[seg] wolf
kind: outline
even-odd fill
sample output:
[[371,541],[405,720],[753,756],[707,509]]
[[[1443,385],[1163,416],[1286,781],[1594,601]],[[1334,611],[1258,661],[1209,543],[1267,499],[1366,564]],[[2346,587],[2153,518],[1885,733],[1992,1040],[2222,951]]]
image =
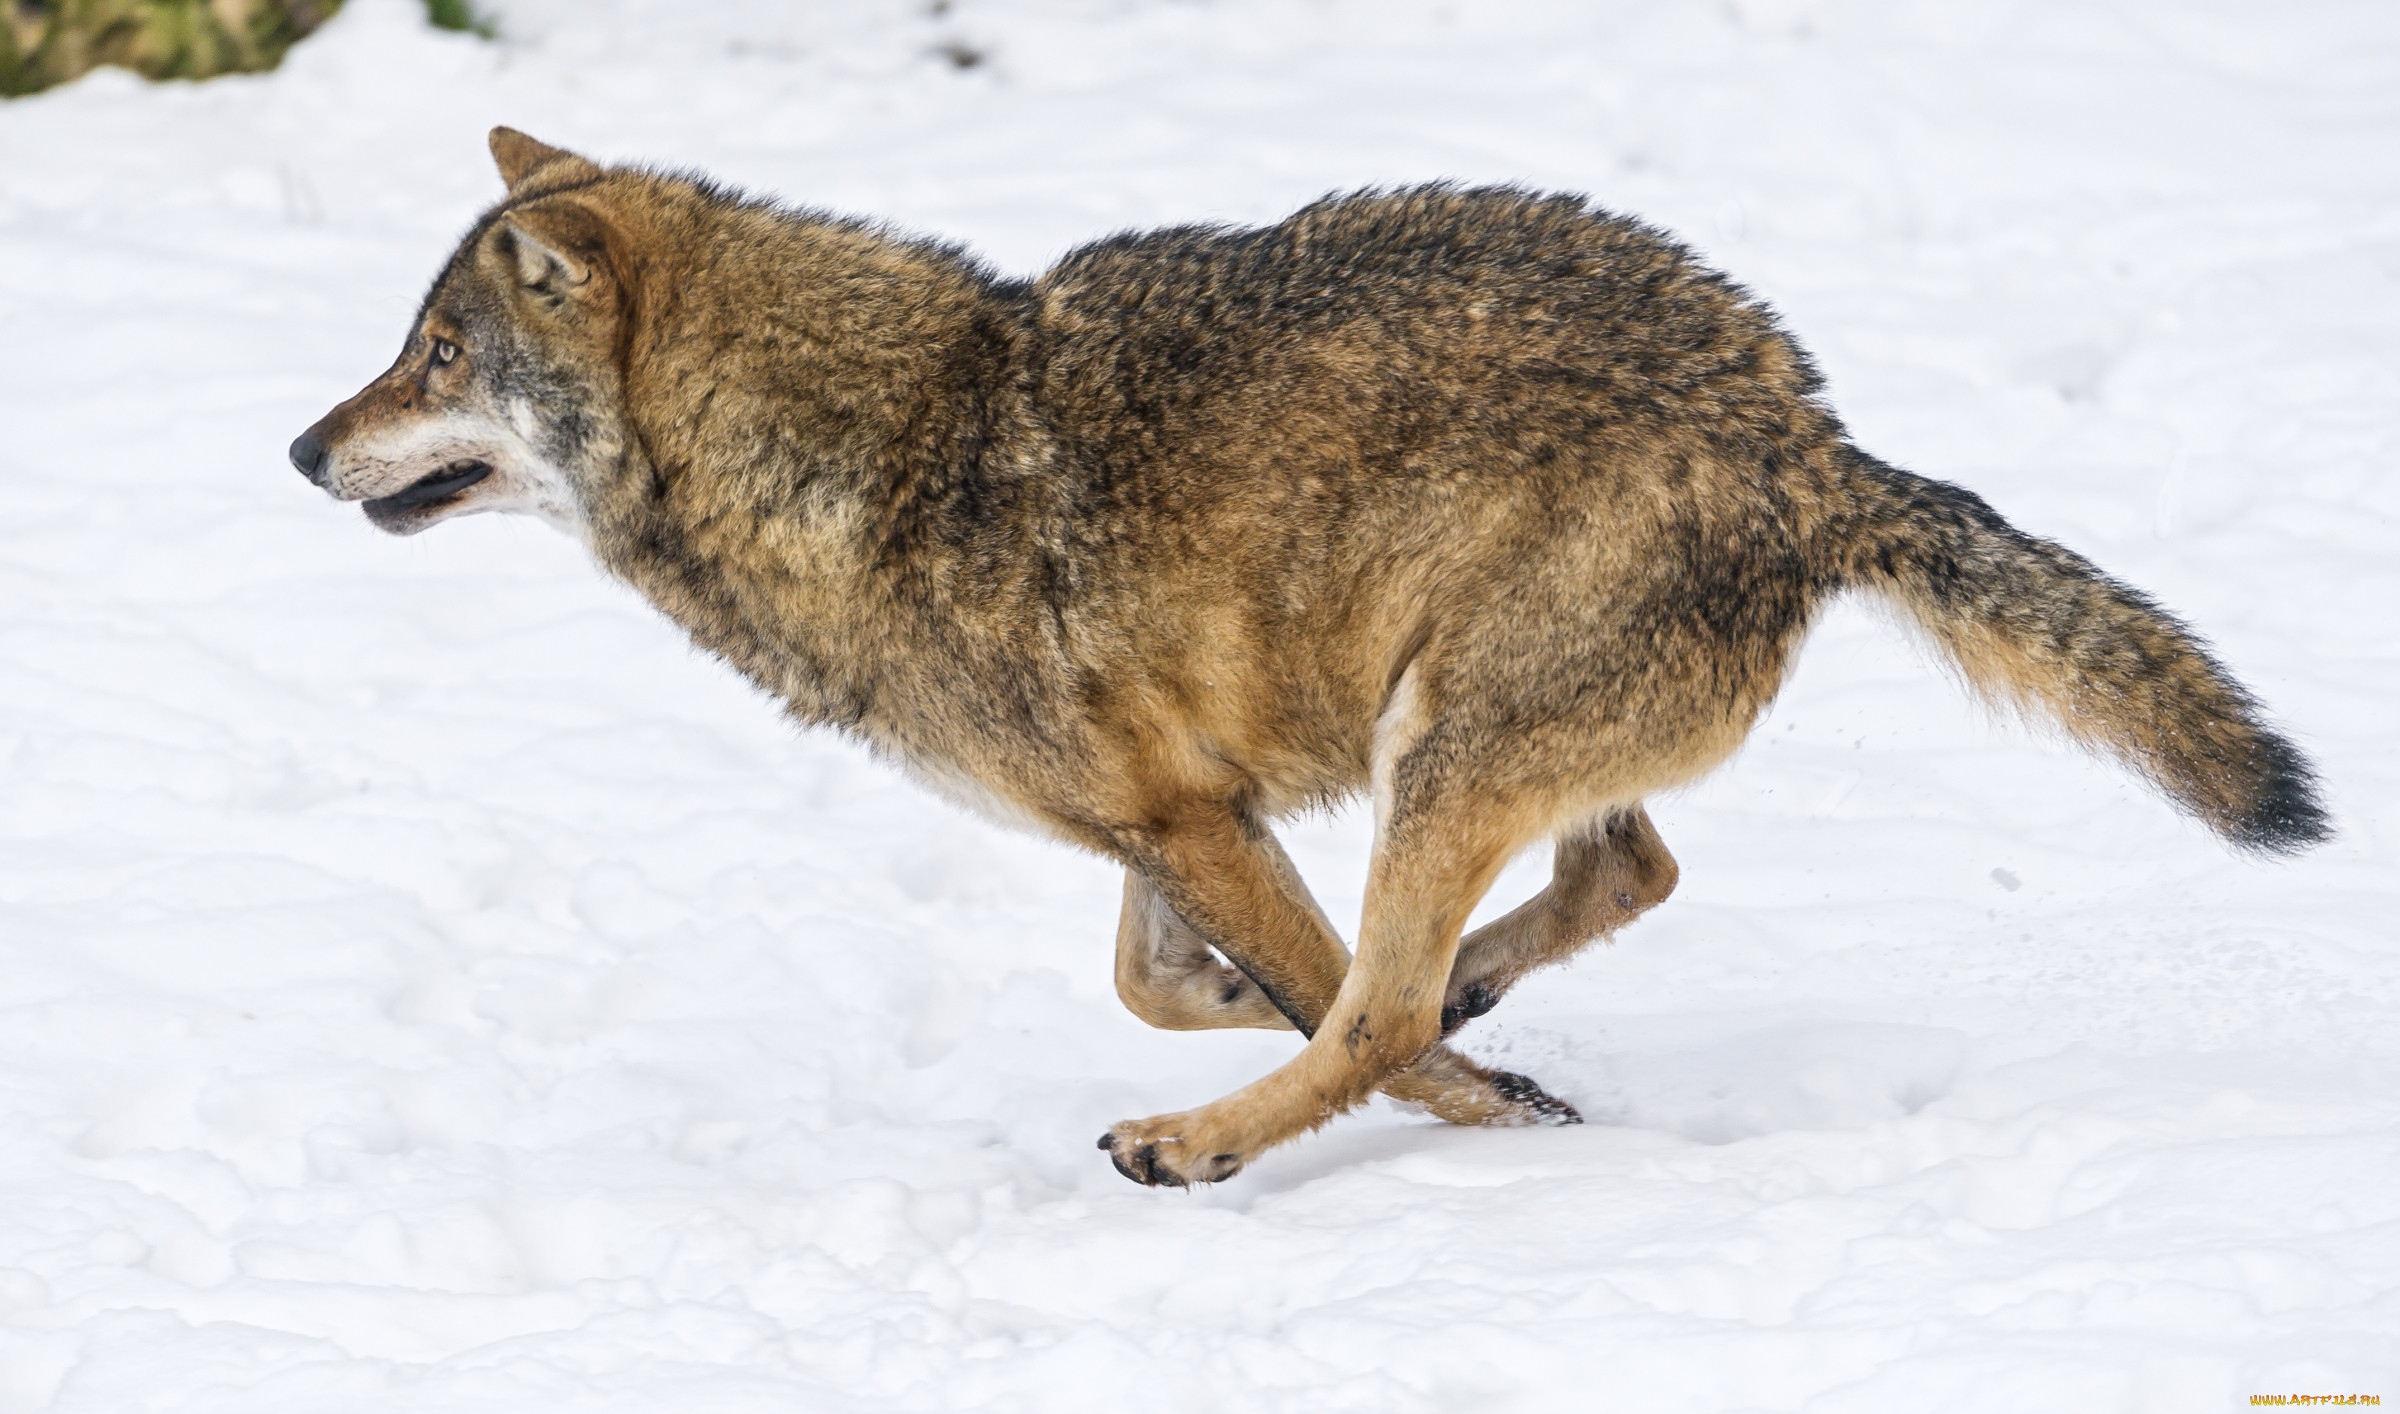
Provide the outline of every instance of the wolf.
[[[1610,935],[1670,895],[1679,874],[1643,803],[1727,760],[1770,702],[1815,614],[1845,592],[1879,594],[1924,627],[1974,688],[2126,763],[2241,850],[2291,852],[2328,834],[2311,766],[2185,625],[2074,552],[2015,528],[1972,492],[1889,466],[1851,444],[1808,357],[1762,304],[1663,233],[1569,195],[1441,185],[1330,196],[1260,229],[1192,226],[1099,239],[1032,280],[1003,278],[955,247],[740,194],[699,177],[597,163],[502,127],[489,140],[507,195],[475,222],[432,284],[391,367],[297,438],[289,456],[309,480],[397,535],[479,511],[546,517],[802,722],[840,728],[966,806],[1123,863],[1114,979],[1128,1009],[1160,1028],[1287,1027],[1306,1039],[1293,1060],[1234,1094],[1185,1112],[1115,1123],[1098,1145],[1139,1184],[1215,1182],[1380,1091],[1460,1124],[1576,1123],[1576,1111],[1525,1076],[1479,1066],[1444,1040],[1528,973]],[[1271,833],[1279,816],[1369,794],[1376,838],[1354,956]],[[1506,861],[1548,840],[1554,872],[1534,899],[1468,934],[1463,925]]]

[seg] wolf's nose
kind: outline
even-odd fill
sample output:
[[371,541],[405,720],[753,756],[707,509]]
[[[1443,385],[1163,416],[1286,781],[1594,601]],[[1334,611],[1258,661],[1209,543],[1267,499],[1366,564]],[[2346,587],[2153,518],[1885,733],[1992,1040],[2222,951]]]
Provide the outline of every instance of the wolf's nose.
[[289,457],[294,466],[313,483],[321,484],[328,453],[326,447],[317,437],[313,428],[304,432],[290,444]]

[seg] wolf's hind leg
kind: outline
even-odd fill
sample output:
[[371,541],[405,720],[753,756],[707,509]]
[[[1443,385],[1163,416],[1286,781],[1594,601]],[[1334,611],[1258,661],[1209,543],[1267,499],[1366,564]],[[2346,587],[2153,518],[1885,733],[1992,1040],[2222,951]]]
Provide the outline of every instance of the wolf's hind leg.
[[1538,895],[1463,939],[1450,975],[1440,1020],[1444,1036],[1491,1009],[1513,985],[1532,970],[1567,957],[1593,941],[1612,933],[1669,895],[1677,882],[1679,869],[1643,808],[1601,818],[1556,838],[1552,880]]

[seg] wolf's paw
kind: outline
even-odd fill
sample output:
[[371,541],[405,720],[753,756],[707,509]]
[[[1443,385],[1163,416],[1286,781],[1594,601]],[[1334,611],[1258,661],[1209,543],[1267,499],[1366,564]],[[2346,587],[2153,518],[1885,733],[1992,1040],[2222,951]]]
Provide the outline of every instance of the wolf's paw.
[[1120,1123],[1101,1136],[1096,1147],[1108,1153],[1115,1168],[1127,1178],[1147,1186],[1186,1187],[1193,1183],[1213,1183],[1233,1177],[1246,1165],[1249,1156],[1241,1152],[1210,1151],[1213,1146],[1193,1143],[1184,1136],[1202,1130],[1196,1116],[1186,1114]]
[[1448,1037],[1467,1021],[1485,1014],[1498,1004],[1502,993],[1481,983],[1467,983],[1453,988],[1440,1012],[1441,1035]]
[[1446,1046],[1436,1046],[1404,1071],[1385,1081],[1383,1092],[1396,1101],[1420,1108],[1452,1124],[1487,1127],[1517,1127],[1581,1123],[1581,1117],[1570,1103],[1551,1095],[1529,1077],[1511,1072],[1488,1070]]
[[1521,1116],[1513,1122],[1524,1125],[1555,1126],[1579,1125],[1584,1122],[1579,1112],[1568,1102],[1550,1094],[1531,1078],[1519,1073],[1500,1071],[1492,1073],[1491,1087],[1513,1105]]

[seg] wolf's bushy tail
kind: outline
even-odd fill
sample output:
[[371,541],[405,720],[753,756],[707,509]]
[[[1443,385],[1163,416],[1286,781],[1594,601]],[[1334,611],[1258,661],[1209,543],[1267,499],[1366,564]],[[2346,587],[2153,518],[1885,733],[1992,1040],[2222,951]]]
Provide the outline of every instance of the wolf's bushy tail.
[[1889,467],[1850,450],[1843,504],[1813,536],[1827,579],[1887,595],[1929,631],[1977,690],[2008,706],[2041,709],[2078,740],[2140,769],[2172,799],[2239,847],[2260,852],[2291,852],[2326,838],[2329,828],[2311,767],[2295,746],[2263,722],[2259,704],[2172,614],[2067,549],[2014,528],[1971,491]]

